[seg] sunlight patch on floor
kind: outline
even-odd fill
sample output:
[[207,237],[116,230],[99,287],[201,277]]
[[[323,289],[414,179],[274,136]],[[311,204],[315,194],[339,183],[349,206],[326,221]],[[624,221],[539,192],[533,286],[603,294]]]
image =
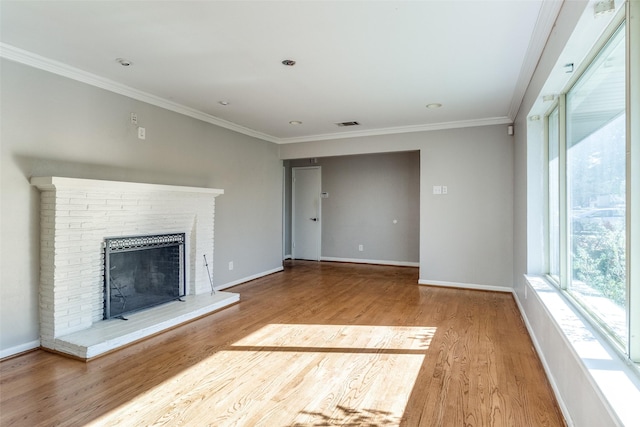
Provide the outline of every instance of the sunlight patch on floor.
[[371,425],[395,426],[399,424],[435,329],[426,327],[270,324],[243,339],[190,367],[159,385],[132,398],[130,402],[96,420],[94,425],[156,425],[270,426]]
[[428,348],[436,328],[424,327],[350,325],[287,324],[269,324],[235,343],[233,346],[301,347],[327,348],[405,350],[423,350]]

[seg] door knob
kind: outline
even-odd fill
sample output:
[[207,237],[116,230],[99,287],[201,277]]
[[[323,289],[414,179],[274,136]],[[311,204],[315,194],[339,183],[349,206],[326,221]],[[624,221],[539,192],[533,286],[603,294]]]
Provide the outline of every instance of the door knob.
[[310,220],[314,221],[314,222],[319,220],[317,219],[319,218],[310,218]]

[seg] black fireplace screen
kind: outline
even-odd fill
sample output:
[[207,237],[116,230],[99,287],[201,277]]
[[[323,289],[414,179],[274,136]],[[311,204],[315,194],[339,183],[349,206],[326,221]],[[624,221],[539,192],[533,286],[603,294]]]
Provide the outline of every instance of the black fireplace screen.
[[109,238],[105,238],[105,267],[104,318],[122,317],[126,314],[148,308],[178,299],[185,295],[185,258],[184,251],[185,237],[184,233],[173,234]]

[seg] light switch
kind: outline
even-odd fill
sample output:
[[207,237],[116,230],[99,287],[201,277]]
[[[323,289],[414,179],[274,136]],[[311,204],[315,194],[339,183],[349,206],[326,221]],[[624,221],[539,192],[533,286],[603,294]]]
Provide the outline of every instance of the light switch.
[[442,194],[442,186],[433,186],[433,194],[440,195],[438,194]]
[[447,194],[448,192],[447,186],[442,186],[442,194]]

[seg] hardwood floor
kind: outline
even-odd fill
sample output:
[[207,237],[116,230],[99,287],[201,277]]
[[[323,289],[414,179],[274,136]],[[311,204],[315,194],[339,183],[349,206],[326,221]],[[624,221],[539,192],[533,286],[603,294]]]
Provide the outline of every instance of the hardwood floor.
[[241,295],[241,303],[87,363],[38,350],[0,363],[0,426],[164,425],[208,426],[564,426],[561,414],[511,294],[417,286],[417,269],[412,268],[295,261],[286,263],[285,271],[232,288]]

